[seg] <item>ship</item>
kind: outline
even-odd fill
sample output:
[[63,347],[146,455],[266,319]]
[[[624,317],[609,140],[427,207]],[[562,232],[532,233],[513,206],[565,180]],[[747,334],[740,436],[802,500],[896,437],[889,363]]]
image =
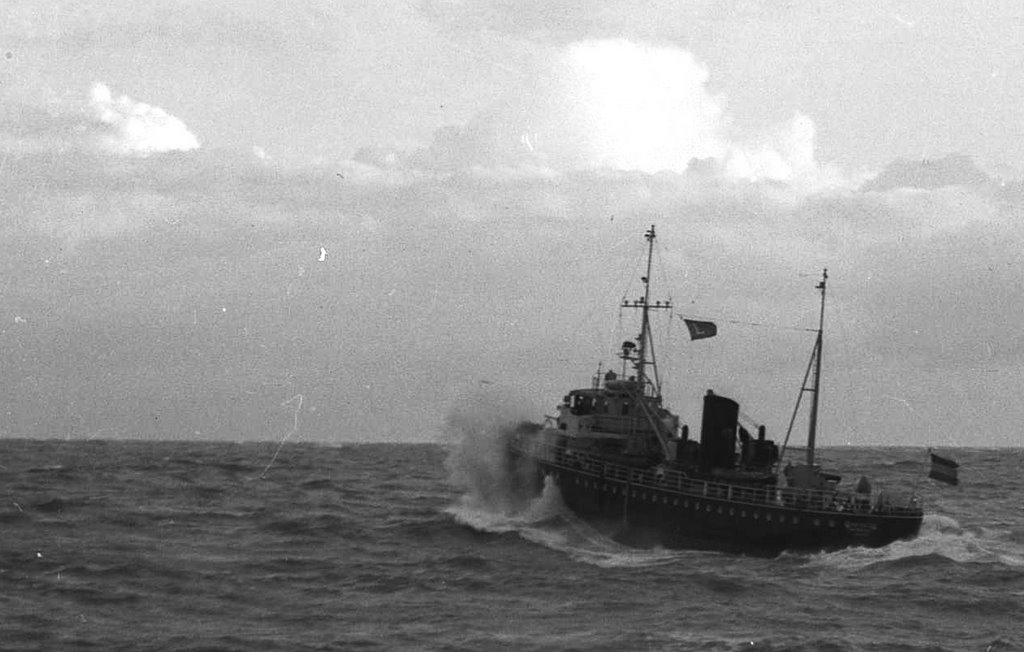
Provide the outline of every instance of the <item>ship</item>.
[[[827,268],[815,288],[820,292],[820,313],[813,347],[798,397],[811,396],[805,455],[786,461],[789,432],[781,447],[767,437],[763,424],[750,430],[741,423],[739,402],[709,389],[705,392],[698,436],[692,438],[687,425],[663,403],[651,325],[653,313],[673,310],[672,301],[651,301],[651,269],[656,235],[654,225],[646,232],[646,265],[642,297],[622,300],[621,307],[639,312],[640,335],[620,345],[621,372],[598,370],[588,387],[570,390],[557,407],[557,416],[546,417],[543,424],[526,422],[511,430],[506,446],[510,475],[532,497],[553,485],[565,506],[577,517],[626,545],[675,549],[695,549],[772,556],[788,551],[829,551],[854,546],[879,547],[917,536],[923,520],[922,500],[912,492],[881,491],[862,475],[851,490],[841,486],[842,476],[819,465],[815,455],[822,360]],[[692,340],[716,335],[715,321],[686,320]]]

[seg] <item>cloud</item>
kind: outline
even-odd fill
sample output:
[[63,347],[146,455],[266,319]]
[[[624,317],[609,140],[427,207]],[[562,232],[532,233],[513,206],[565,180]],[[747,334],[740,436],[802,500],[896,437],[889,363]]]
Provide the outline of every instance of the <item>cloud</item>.
[[[808,334],[745,324],[813,326],[818,302],[813,287],[822,266],[831,270],[823,441],[928,444],[931,433],[984,431],[989,442],[1011,442],[1024,410],[1012,407],[1013,376],[1024,368],[1024,344],[1014,334],[1024,300],[1018,252],[1024,245],[1022,211],[969,188],[801,194],[780,183],[741,183],[722,176],[722,170],[648,173],[596,167],[545,175],[453,170],[444,174],[406,173],[385,149],[362,152],[361,161],[336,168],[289,170],[243,152],[229,161],[210,151],[133,159],[78,153],[47,167],[42,156],[10,157],[0,187],[13,209],[0,237],[11,293],[1,318],[12,341],[11,377],[21,379],[8,394],[9,431],[30,436],[87,436],[105,427],[118,436],[273,438],[289,431],[292,415],[279,404],[301,392],[305,399],[300,438],[434,439],[446,412],[482,379],[494,379],[524,396],[522,410],[540,416],[571,385],[588,382],[598,361],[611,362],[621,339],[635,336],[635,323],[617,313],[623,293],[635,289],[644,228],[658,224],[657,299],[671,295],[681,312],[720,321],[719,337],[699,347],[658,323],[668,398],[693,428],[707,387],[734,397],[774,434],[785,427],[812,342]],[[1011,407],[985,414],[978,399],[1007,402]],[[961,401],[945,377],[975,388]],[[784,127],[771,137],[780,149],[795,130]],[[880,397],[883,391],[913,404],[912,418],[903,403]],[[798,161],[799,137],[785,160]],[[463,379],[438,385],[436,377]]]
[[563,50],[560,75],[567,104],[576,110],[572,120],[579,132],[588,164],[652,173],[664,170],[684,172],[693,160],[715,161],[718,174],[727,179],[788,181],[798,176],[816,176],[819,170],[814,157],[815,125],[810,117],[797,111],[791,121],[774,129],[771,133],[742,138],[732,135],[724,98],[714,95],[708,87],[711,72],[688,51],[669,46],[654,46],[618,39],[572,43]]
[[639,45],[623,40],[572,43],[562,54],[562,82],[567,104],[577,113],[572,119],[584,140],[588,162],[619,169],[635,169],[647,172],[663,170],[683,171],[692,158],[722,158],[726,147],[719,129],[722,111],[717,100],[707,92],[708,71],[687,52],[674,48]]
[[[811,344],[805,334],[744,324],[814,325],[817,303],[813,287],[823,266],[831,270],[823,440],[927,444],[932,433],[983,431],[988,442],[1012,442],[1024,411],[1013,399],[1013,378],[1024,371],[1024,342],[1014,335],[1024,302],[1019,253],[1024,244],[1020,183],[989,192],[969,184],[901,191],[907,180],[869,193],[842,187],[810,193],[800,183],[829,174],[814,158],[814,122],[802,114],[763,133],[735,135],[724,99],[709,92],[710,74],[683,51],[619,43],[560,57],[518,97],[438,134],[433,146],[412,154],[372,146],[328,169],[291,169],[248,148],[233,157],[218,149],[123,157],[95,152],[96,131],[85,131],[69,148],[7,156],[0,186],[10,217],[0,225],[0,249],[11,291],[1,319],[12,342],[11,377],[19,379],[7,400],[9,432],[33,436],[86,436],[103,428],[120,436],[276,437],[290,429],[292,413],[279,405],[301,392],[305,399],[300,438],[432,439],[448,408],[485,377],[525,394],[523,409],[539,416],[572,384],[588,382],[597,361],[613,362],[616,345],[636,327],[616,309],[633,282],[644,228],[658,224],[658,299],[670,294],[682,312],[721,321],[718,339],[698,347],[659,323],[670,403],[694,426],[706,387],[734,397],[776,434],[786,424]],[[18,109],[1,116],[11,137],[27,139],[101,127],[108,138],[120,132],[114,123]],[[676,145],[668,148],[617,112],[614,88],[631,89],[622,107],[649,96],[677,109],[644,114],[644,120]],[[650,57],[663,57],[662,85],[679,82],[679,89],[647,93],[648,83],[627,80]],[[602,73],[601,56],[620,51],[625,71]],[[679,113],[689,117],[685,129],[671,124]],[[1010,406],[988,412],[979,407],[997,402]],[[881,397],[882,390],[915,406]],[[691,75],[674,82],[670,70]]]
[[568,43],[584,38],[605,38],[635,34],[669,36],[692,35],[692,25],[712,22],[757,24],[784,23],[789,28],[801,18],[801,10],[790,3],[768,6],[743,0],[723,2],[674,2],[665,0],[611,3],[597,11],[585,0],[424,0],[417,5],[424,14],[445,28],[479,32],[486,31],[534,41]]
[[762,137],[761,142],[753,146],[730,145],[727,153],[723,158],[723,165],[729,177],[750,180],[764,179],[781,180],[789,180],[801,174],[814,174],[817,168],[814,158],[815,125],[809,117],[801,113],[797,113],[788,124],[781,126],[772,134]]
[[92,87],[90,97],[90,106],[96,119],[105,126],[101,139],[102,146],[108,151],[119,154],[144,156],[156,153],[192,150],[200,148],[200,143],[181,120],[166,113],[163,109],[136,101],[124,95],[114,98],[108,86],[96,82]]
[[863,191],[882,191],[902,188],[915,189],[934,189],[949,186],[961,186],[980,187],[992,184],[992,179],[978,168],[971,157],[960,154],[951,154],[944,157],[935,159],[912,160],[898,159],[892,162],[879,174],[862,185]]
[[[845,183],[838,172],[822,168],[814,158],[815,126],[810,116],[795,111],[793,119],[763,134],[739,136],[734,133],[725,100],[709,90],[710,71],[690,53],[677,47],[643,44],[621,39],[577,41],[561,47],[527,85],[511,90],[503,100],[479,112],[463,126],[447,126],[437,131],[430,146],[402,159],[414,168],[444,171],[484,168],[527,169],[561,172],[601,169],[655,173],[663,171],[686,172],[696,160],[698,169],[720,178],[739,181],[784,181],[807,187]],[[374,160],[392,167],[396,159],[377,156]]]

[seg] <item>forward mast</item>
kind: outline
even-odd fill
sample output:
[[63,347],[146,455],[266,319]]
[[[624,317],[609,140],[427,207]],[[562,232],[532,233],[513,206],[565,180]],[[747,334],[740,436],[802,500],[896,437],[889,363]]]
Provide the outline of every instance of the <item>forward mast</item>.
[[[624,299],[621,307],[641,310],[641,331],[635,343],[631,341],[624,341],[620,355],[625,368],[625,363],[632,363],[636,373],[636,378],[642,386],[642,395],[661,400],[661,384],[657,366],[650,323],[650,314],[652,310],[672,310],[671,300],[657,301],[652,305],[650,299],[651,294],[650,279],[652,267],[654,241],[656,237],[654,224],[645,234],[645,238],[648,242],[648,251],[645,274],[641,279],[644,286],[643,296],[633,301]],[[647,370],[649,366],[651,370],[651,376]]]

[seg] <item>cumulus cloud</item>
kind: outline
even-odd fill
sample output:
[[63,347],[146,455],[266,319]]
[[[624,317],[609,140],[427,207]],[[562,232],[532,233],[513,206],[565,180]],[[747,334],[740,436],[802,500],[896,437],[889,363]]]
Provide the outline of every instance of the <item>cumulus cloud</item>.
[[725,100],[709,90],[710,71],[687,51],[669,46],[652,46],[618,39],[579,42],[566,47],[561,61],[563,89],[579,112],[574,119],[584,136],[589,163],[620,169],[653,173],[664,170],[684,172],[694,159],[713,162],[718,174],[728,179],[789,181],[800,175],[819,175],[814,155],[815,125],[810,117],[799,112],[787,123],[753,139],[740,139],[730,134],[731,119],[724,108]]
[[721,109],[717,100],[707,91],[708,71],[687,52],[675,48],[638,45],[624,40],[580,42],[567,47],[562,58],[564,91],[577,113],[574,119],[585,138],[590,162],[621,169],[636,169],[648,172],[664,170],[684,171],[691,158],[722,157],[727,147],[720,133]]
[[799,174],[813,173],[817,167],[814,158],[814,147],[815,127],[810,117],[798,112],[789,123],[781,127],[754,146],[730,145],[723,162],[729,177],[754,180],[764,178],[776,180],[788,180]]
[[90,106],[97,120],[105,126],[102,142],[104,147],[109,151],[120,154],[145,156],[150,154],[177,151],[190,151],[200,147],[200,143],[181,120],[161,109],[142,102],[138,102],[124,95],[115,98],[109,87],[101,83],[97,83],[92,86],[90,97]]
[[710,71],[690,53],[677,47],[642,44],[620,39],[581,41],[564,46],[527,86],[513,89],[500,103],[481,111],[463,126],[447,126],[438,131],[431,146],[404,160],[414,167],[449,171],[470,168],[507,168],[564,171],[599,168],[650,173],[665,171],[682,173],[696,168],[724,179],[751,181],[769,180],[818,184],[835,180],[837,174],[821,169],[814,156],[815,125],[809,116],[796,111],[791,120],[765,133],[741,138],[732,134],[724,100],[709,89]]

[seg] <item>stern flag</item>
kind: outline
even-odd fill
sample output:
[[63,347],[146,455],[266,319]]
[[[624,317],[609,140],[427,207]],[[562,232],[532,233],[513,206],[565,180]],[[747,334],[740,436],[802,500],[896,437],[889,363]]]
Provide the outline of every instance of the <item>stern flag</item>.
[[942,457],[929,451],[931,459],[931,469],[929,474],[929,478],[953,485],[958,485],[958,470],[959,464],[953,460]]
[[713,322],[692,320],[683,318],[692,340],[714,337],[717,333],[717,327]]

